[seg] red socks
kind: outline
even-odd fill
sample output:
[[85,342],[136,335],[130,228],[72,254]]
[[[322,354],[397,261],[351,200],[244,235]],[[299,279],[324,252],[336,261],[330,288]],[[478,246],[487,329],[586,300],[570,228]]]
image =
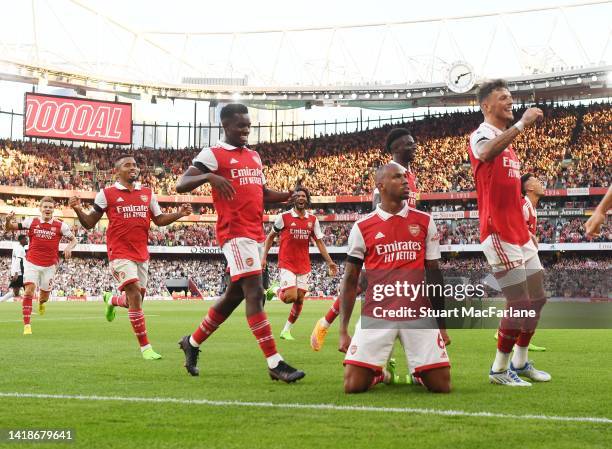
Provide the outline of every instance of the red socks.
[[22,307],[23,321],[24,325],[29,325],[31,320],[32,309],[32,305],[33,297],[28,295],[24,295],[22,301]]
[[204,319],[199,326],[191,336],[192,340],[196,342],[199,345],[204,341],[225,321],[227,317],[223,316],[212,307],[208,311],[207,315]]
[[541,311],[547,300],[546,298],[541,298],[530,302],[530,309],[535,311],[535,317],[526,318],[516,343],[518,346],[525,347],[529,346],[531,339],[535,332],[540,316]]
[[137,309],[129,309],[128,314],[133,330],[138,340],[141,347],[149,345],[146,328],[144,314],[141,308]]
[[274,337],[273,337],[270,324],[267,318],[265,311],[260,312],[247,317],[248,324],[260,347],[266,358],[273,356],[277,353]]
[[339,314],[340,305],[339,300],[339,298],[336,298],[336,299],[331,307],[325,316],[325,320],[330,324],[336,319]]
[[303,303],[294,302],[288,318],[288,322],[292,324],[294,324],[297,320],[301,312],[303,307]]
[[110,301],[111,305],[126,308],[128,308],[128,304],[127,299],[125,292],[124,292],[119,296],[113,296]]

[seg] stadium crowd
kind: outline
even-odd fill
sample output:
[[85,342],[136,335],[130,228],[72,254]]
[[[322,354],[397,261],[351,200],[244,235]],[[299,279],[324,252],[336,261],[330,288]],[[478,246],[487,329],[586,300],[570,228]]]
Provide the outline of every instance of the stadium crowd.
[[[546,270],[546,289],[553,297],[609,297],[612,263],[609,257],[596,255],[572,255],[558,259],[554,257],[542,256],[542,261]],[[224,274],[225,262],[219,257],[206,256],[206,258],[189,256],[178,258],[152,258],[149,267],[149,284],[147,288],[147,296],[170,296],[164,284],[167,279],[190,278],[205,297],[215,297],[224,291]],[[106,257],[75,257],[61,263],[53,282],[53,296],[98,296],[104,291],[111,291],[115,284],[110,274]],[[482,255],[457,258],[443,258],[441,265],[445,278],[467,278],[473,283],[480,283],[491,271]],[[318,257],[313,259],[310,294],[316,296],[332,296],[336,294],[343,272],[343,259],[336,260],[340,268],[338,276],[332,278],[327,275],[327,265]],[[8,289],[9,277],[10,257],[2,256],[0,260],[0,286],[4,293]],[[278,270],[275,259],[271,258],[269,264],[270,280],[278,279]],[[489,295],[497,295],[493,290],[488,290]]]
[[[545,107],[545,118],[541,124],[529,129],[518,138],[515,146],[524,172],[531,171],[546,183],[547,188],[606,186],[611,182],[609,168],[612,164],[611,108],[609,104],[594,104],[587,106],[567,106]],[[383,127],[364,131],[277,143],[263,143],[253,146],[261,155],[268,184],[273,188],[283,190],[292,188],[299,177],[314,195],[354,195],[369,194],[373,187],[373,167],[388,161],[390,156],[381,149],[390,125]],[[112,162],[124,149],[99,149],[42,143],[2,140],[0,144],[0,184],[4,185],[88,191],[95,191],[112,182]],[[419,145],[414,166],[421,190],[426,192],[445,191],[472,191],[474,187],[468,156],[467,136],[483,120],[480,111],[433,116],[404,124],[410,128]],[[171,150],[141,149],[136,152],[141,169],[141,180],[160,194],[175,194],[174,187],[178,177],[190,163],[197,149]],[[209,185],[203,185],[195,194],[210,195]],[[520,109],[514,112],[517,117],[522,113]]]

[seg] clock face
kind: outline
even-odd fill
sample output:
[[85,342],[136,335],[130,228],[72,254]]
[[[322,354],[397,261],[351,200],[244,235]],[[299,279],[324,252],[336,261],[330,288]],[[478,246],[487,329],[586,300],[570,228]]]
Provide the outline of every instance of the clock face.
[[450,90],[457,93],[465,93],[472,89],[475,83],[475,75],[472,67],[467,62],[457,62],[452,64],[448,72],[446,83]]

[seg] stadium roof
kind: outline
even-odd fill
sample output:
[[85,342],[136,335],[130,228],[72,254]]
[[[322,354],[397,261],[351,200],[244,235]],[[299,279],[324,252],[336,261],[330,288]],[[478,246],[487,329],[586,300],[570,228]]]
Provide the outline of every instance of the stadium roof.
[[[392,102],[415,103],[419,95],[418,105],[461,104],[470,101],[444,91],[444,80],[450,66],[457,61],[469,62],[478,78],[509,77],[522,85],[516,89],[533,95],[534,88],[549,91],[543,98],[558,98],[593,94],[609,96],[609,90],[601,84],[612,61],[611,0],[563,4],[550,0],[517,1],[514,10],[485,10],[485,6],[440,0],[407,9],[405,2],[391,0],[375,2],[355,0],[350,3],[316,0],[294,4],[289,12],[286,2],[204,2],[193,0],[176,0],[171,3],[139,0],[33,0],[29,2],[10,2],[10,17],[0,29],[0,73],[3,78],[105,91],[212,100],[241,97],[254,103],[282,105],[289,108],[306,101],[342,103],[357,99],[371,104],[381,99],[381,107],[393,107]],[[574,75],[567,86],[551,74]],[[596,86],[574,82],[578,76],[588,81],[595,75]],[[606,90],[597,92],[583,89],[602,87]]]

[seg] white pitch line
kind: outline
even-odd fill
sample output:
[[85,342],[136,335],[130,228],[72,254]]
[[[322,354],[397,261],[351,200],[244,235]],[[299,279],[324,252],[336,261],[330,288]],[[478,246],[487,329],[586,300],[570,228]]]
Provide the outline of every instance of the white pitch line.
[[420,408],[387,407],[365,406],[359,406],[328,404],[278,403],[264,402],[247,402],[226,400],[189,399],[165,397],[120,397],[89,395],[70,395],[0,392],[0,397],[44,399],[64,399],[90,401],[113,401],[122,402],[174,404],[241,407],[250,407],[288,409],[319,410],[371,412],[416,414],[458,417],[493,418],[529,420],[555,421],[606,424],[612,424],[612,419],[601,417],[580,417],[545,415],[521,415],[487,412],[471,412],[459,410],[444,410]]

